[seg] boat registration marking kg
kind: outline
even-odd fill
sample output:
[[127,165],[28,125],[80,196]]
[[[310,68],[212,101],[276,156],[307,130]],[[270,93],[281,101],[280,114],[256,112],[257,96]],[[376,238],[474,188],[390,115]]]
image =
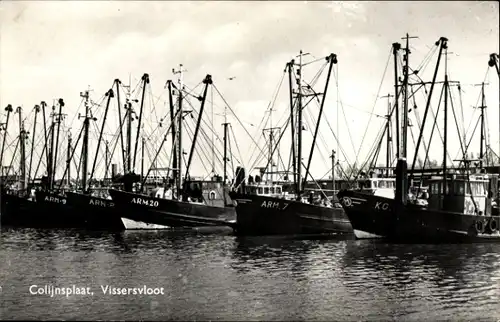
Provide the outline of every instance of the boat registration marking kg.
[[389,204],[385,202],[383,202],[377,201],[375,204],[374,208],[378,210],[384,210],[384,211],[389,209]]

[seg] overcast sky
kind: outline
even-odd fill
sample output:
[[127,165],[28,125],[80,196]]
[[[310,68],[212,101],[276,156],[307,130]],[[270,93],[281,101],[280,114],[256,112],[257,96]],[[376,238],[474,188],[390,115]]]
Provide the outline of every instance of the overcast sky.
[[[65,98],[67,114],[75,114],[81,100],[79,93],[90,85],[95,92],[95,101],[108,90],[115,78],[128,79],[130,73],[137,83],[143,73],[149,73],[154,95],[161,95],[166,79],[176,79],[171,70],[181,63],[188,69],[185,78],[187,83],[196,84],[209,72],[232,107],[249,123],[258,123],[264,112],[280,79],[285,64],[301,49],[319,57],[334,53],[338,55],[338,73],[339,93],[345,109],[341,123],[350,127],[354,143],[347,143],[349,134],[341,124],[338,130],[353,160],[354,156],[352,145],[358,150],[365,127],[369,127],[372,139],[382,121],[368,126],[369,114],[361,111],[371,111],[381,82],[391,44],[408,33],[419,38],[412,41],[414,60],[420,60],[442,35],[449,39],[450,56],[449,67],[451,78],[469,84],[482,82],[485,76],[489,53],[499,52],[499,6],[497,1],[356,2],[258,1],[157,2],[153,1],[1,1],[0,72],[0,102],[4,119],[3,107],[7,105],[22,106],[28,111],[42,100],[49,102],[56,98]],[[490,85],[487,89],[492,146],[498,152],[498,77],[490,72]],[[480,89],[464,86],[463,107],[472,113]],[[391,63],[380,95],[393,91]],[[322,176],[329,166],[319,159],[316,164],[315,176]],[[386,102],[381,99],[374,112],[384,115]],[[327,115],[332,118],[336,115],[333,102]],[[248,139],[242,138],[239,145],[244,147]]]

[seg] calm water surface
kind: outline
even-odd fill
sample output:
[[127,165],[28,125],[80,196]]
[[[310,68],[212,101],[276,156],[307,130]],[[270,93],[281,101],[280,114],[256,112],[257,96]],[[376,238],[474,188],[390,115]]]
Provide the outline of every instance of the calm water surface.
[[[366,320],[496,320],[500,318],[500,244],[450,245],[398,245],[372,241],[338,240],[304,240],[289,238],[253,238],[241,239],[225,234],[206,234],[159,232],[94,233],[71,231],[3,230],[0,237],[0,319],[121,320],[331,320],[339,321]],[[94,295],[55,296],[30,295],[30,285],[69,287],[90,287]],[[164,295],[104,295],[101,286],[115,287],[164,287]]]

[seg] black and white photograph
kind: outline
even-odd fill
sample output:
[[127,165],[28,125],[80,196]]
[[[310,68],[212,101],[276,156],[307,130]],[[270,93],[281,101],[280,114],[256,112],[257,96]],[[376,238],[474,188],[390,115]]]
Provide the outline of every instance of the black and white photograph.
[[0,9],[0,320],[164,321],[500,321],[500,5],[498,1],[266,1],[3,0]]

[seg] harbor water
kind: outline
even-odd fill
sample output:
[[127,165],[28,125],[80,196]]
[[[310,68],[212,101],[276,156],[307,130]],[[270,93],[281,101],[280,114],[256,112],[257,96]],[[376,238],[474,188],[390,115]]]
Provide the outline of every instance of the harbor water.
[[345,238],[314,240],[287,237],[237,238],[224,231],[191,233],[155,232],[95,233],[75,231],[9,230],[3,228],[0,238],[0,320],[40,319],[77,320],[311,320],[319,321],[400,320],[428,321],[435,320],[496,320],[500,318],[500,244],[434,245],[411,245],[389,244],[374,240],[362,241]]

